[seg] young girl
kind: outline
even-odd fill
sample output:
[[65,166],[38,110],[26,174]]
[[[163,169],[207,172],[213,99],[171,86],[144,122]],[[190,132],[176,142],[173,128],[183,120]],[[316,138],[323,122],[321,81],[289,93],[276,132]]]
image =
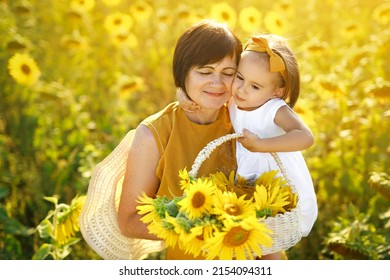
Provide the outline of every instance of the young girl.
[[[236,153],[238,167],[237,174],[249,180],[254,180],[266,171],[279,169],[271,153],[277,152],[288,177],[292,183],[296,186],[301,203],[302,217],[301,227],[303,236],[307,236],[311,230],[317,217],[318,211],[316,197],[311,177],[305,161],[300,151],[310,147],[314,142],[314,138],[310,130],[300,118],[296,115],[292,109],[298,99],[300,88],[300,76],[296,58],[284,39],[278,36],[269,34],[252,37],[244,48],[232,88],[233,97],[229,101],[229,107],[230,119],[236,133],[243,133],[243,137],[238,138]],[[198,107],[190,105],[190,100],[185,100],[184,93],[179,93],[179,98],[182,107],[191,111],[196,114]]]

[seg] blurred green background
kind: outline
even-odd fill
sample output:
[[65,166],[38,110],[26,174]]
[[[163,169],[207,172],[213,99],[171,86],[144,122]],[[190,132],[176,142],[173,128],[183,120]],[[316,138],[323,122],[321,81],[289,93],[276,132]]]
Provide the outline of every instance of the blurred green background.
[[126,133],[147,116],[177,98],[171,72],[172,53],[177,39],[186,27],[200,19],[211,18],[226,22],[243,42],[253,33],[270,32],[287,37],[298,58],[302,77],[301,96],[295,109],[316,135],[316,144],[304,153],[313,178],[318,198],[319,216],[311,234],[287,252],[289,259],[389,259],[390,175],[389,169],[390,101],[390,2],[377,0],[365,1],[352,0],[236,1],[200,1],[56,0],[0,0],[0,259],[64,258],[69,259],[100,259],[82,239],[75,224],[69,239],[61,243],[52,231],[55,224],[69,221],[78,208],[71,200],[78,195],[85,195],[93,168],[116,146]]

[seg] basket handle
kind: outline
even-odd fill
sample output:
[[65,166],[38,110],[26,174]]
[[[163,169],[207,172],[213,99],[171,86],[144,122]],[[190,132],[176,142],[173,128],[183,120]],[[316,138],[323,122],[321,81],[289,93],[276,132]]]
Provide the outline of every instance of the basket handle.
[[[198,177],[197,176],[198,171],[202,164],[218,146],[224,143],[233,139],[238,138],[243,136],[243,134],[233,133],[218,138],[210,142],[200,151],[195,160],[192,166],[191,171],[189,171],[189,175],[194,178]],[[282,174],[290,186],[296,191],[295,187],[289,179],[286,170],[283,165],[280,158],[276,152],[271,152],[273,153],[270,153],[275,160]]]

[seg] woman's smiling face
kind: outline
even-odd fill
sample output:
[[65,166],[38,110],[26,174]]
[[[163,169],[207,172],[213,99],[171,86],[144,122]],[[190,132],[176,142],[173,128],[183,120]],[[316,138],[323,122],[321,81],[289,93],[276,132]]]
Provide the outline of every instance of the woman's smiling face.
[[204,109],[219,109],[228,101],[231,96],[231,89],[236,70],[236,57],[225,57],[223,60],[216,63],[199,66],[191,68],[185,80],[186,90],[187,93],[190,98]]

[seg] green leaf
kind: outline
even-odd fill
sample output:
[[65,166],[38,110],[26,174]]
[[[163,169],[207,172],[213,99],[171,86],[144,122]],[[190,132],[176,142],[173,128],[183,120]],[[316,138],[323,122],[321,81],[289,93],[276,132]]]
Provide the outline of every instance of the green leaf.
[[5,235],[4,239],[0,241],[3,242],[3,246],[5,247],[1,248],[0,253],[1,259],[19,259],[23,256],[22,251],[22,246],[20,241],[14,236],[7,234],[9,235]]
[[53,226],[51,222],[49,220],[45,219],[37,226],[37,230],[41,238],[46,238],[51,236],[53,232]]
[[62,250],[57,251],[57,257],[62,260],[66,258],[70,253],[71,255],[72,250],[71,246],[75,245],[77,243],[82,240],[79,238],[72,238],[64,245]]
[[54,197],[44,197],[44,199],[56,205],[58,204],[58,197],[52,196]]
[[38,250],[33,256],[32,259],[35,260],[41,260],[46,259],[46,258],[50,253],[52,251],[53,245],[46,243],[45,243],[41,245],[41,246]]
[[8,219],[4,221],[4,228],[3,228],[5,233],[17,235],[26,236],[33,234],[34,230],[35,229],[29,228],[28,228],[22,224],[17,220],[13,218],[8,218]]
[[7,213],[5,209],[2,207],[0,207],[0,223],[3,223],[9,218]]
[[5,197],[9,194],[9,189],[5,187],[0,187],[0,199],[4,198]]

